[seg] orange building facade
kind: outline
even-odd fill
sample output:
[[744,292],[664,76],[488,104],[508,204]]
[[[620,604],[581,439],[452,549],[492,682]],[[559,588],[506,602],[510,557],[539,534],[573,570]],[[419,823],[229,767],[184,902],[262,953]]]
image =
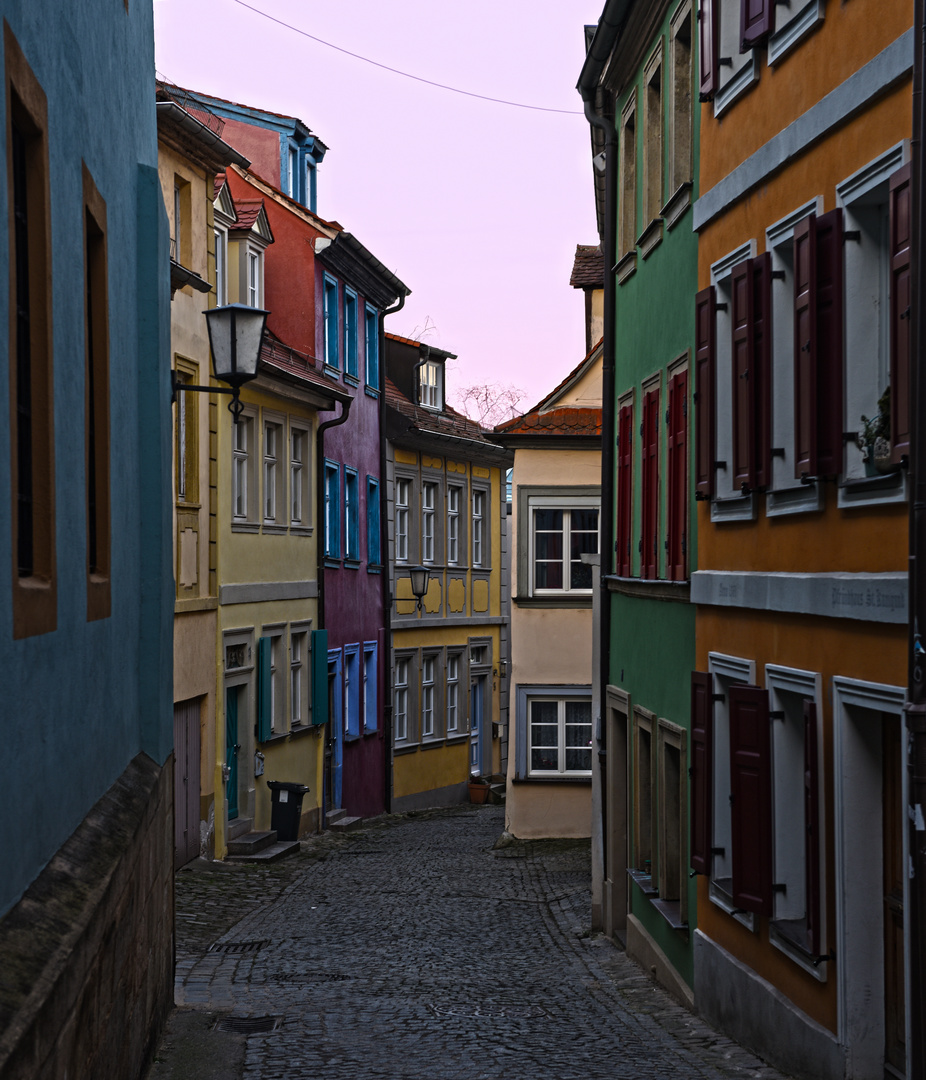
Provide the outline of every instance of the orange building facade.
[[911,81],[913,58],[912,4],[818,0],[784,7],[761,1],[701,0],[700,196],[693,210],[699,242],[695,383],[698,570],[692,575],[697,669],[692,676],[692,867],[699,877],[694,1000],[709,1019],[796,1076],[841,1077],[906,1076],[910,1019],[905,990],[904,783],[907,581]]

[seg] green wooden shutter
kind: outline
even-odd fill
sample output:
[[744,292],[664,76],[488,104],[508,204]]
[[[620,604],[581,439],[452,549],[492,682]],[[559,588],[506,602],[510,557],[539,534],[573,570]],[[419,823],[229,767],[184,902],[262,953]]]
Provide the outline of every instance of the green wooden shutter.
[[312,724],[318,726],[328,722],[328,637],[326,629],[311,631],[312,659],[311,665],[312,675]]
[[267,742],[271,736],[271,718],[272,706],[271,683],[271,638],[263,637],[258,639],[257,646],[257,737],[259,742]]

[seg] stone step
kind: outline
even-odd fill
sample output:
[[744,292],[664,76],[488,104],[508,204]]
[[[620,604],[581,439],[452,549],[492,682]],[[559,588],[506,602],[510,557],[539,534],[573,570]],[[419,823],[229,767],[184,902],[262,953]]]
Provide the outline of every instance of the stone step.
[[358,828],[362,825],[363,821],[362,817],[343,816],[332,822],[333,821],[329,821],[329,828],[333,831],[352,831]]
[[244,818],[240,817],[229,821],[228,830],[228,839],[233,840],[251,831],[252,819]]
[[245,855],[229,855],[227,861],[274,862],[299,852],[301,844],[297,841],[277,841],[255,852]]
[[329,810],[325,816],[326,822],[326,826],[330,828],[333,824],[347,816],[346,810],[342,808]]
[[250,856],[276,843],[278,838],[275,830],[266,831],[249,832],[234,839],[230,839],[227,845],[229,856]]
[[491,783],[489,789],[488,802],[492,804],[504,804],[506,797],[506,783]]

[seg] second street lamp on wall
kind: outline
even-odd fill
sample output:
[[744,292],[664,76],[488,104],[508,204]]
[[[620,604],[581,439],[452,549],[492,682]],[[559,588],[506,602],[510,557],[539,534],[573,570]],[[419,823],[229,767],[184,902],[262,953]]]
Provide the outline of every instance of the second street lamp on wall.
[[172,388],[172,401],[178,390],[225,393],[233,396],[229,406],[236,424],[244,407],[239,400],[240,386],[256,377],[263,335],[268,311],[241,304],[230,304],[205,311],[215,379],[228,384],[224,387],[196,386],[180,382],[173,375]]
[[410,568],[409,573],[411,584],[411,590],[417,602],[417,610],[422,612],[422,599],[428,590],[430,569],[427,567],[419,565]]

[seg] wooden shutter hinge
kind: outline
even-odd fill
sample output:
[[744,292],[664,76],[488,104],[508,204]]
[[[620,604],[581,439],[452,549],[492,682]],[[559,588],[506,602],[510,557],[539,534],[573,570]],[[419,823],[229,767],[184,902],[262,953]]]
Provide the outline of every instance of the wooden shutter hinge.
[[683,417],[687,418],[688,414],[687,404],[687,399],[684,399],[682,403],[682,409]]
[[698,491],[697,490],[694,497],[696,501],[704,501],[709,502],[712,500],[712,496],[710,494]]
[[769,719],[780,720],[785,720],[785,714],[784,710],[768,711]]
[[773,448],[769,451],[772,457],[779,457],[784,458],[786,454],[785,448]]
[[845,242],[852,241],[861,244],[861,234],[860,230],[848,230],[843,233],[843,241]]
[[727,462],[724,460],[719,460],[714,462],[714,469],[720,469],[727,470]]
[[712,693],[709,699],[713,702],[717,702],[724,703],[726,700],[725,695],[721,693],[717,694]]
[[717,303],[715,306],[715,311],[719,311],[728,312],[728,304],[725,302],[721,303]]
[[909,319],[911,316],[911,308],[909,305],[899,316],[900,319]]
[[786,894],[787,892],[787,887],[786,883],[776,883],[772,885],[772,891],[777,893]]
[[710,854],[713,856],[725,856],[725,847],[710,847]]
[[835,962],[836,958],[835,950],[831,949],[828,953],[813,958],[812,963],[815,968],[822,962],[831,961]]
[[786,280],[786,272],[783,270],[772,270],[770,275],[772,280],[779,280],[783,281]]

